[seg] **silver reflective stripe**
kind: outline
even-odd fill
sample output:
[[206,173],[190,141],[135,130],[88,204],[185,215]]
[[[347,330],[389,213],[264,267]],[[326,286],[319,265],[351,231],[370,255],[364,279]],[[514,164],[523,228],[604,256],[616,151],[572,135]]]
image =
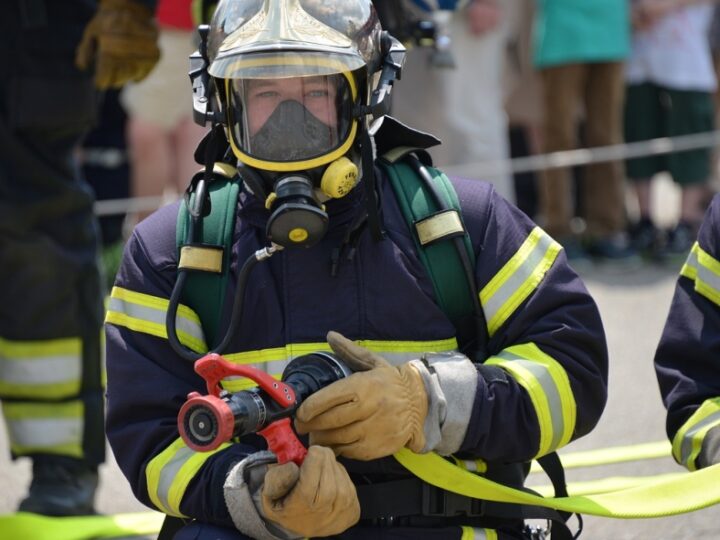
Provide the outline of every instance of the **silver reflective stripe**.
[[700,249],[698,244],[696,242],[689,254],[685,264],[697,270],[699,266],[697,250]]
[[543,365],[535,362],[518,358],[517,355],[512,354],[502,350],[497,356],[504,359],[519,365],[531,373],[539,383],[546,398],[548,403],[550,416],[552,424],[552,436],[550,449],[554,449],[558,448],[564,431],[563,412],[561,398],[554,380],[551,375],[550,371]]
[[[111,297],[108,305],[108,311],[113,311],[124,314],[135,319],[146,321],[165,326],[167,311],[164,309],[157,309],[145,306],[114,297]],[[200,325],[178,314],[176,318],[176,325],[178,332],[182,332],[204,343],[204,335]]]
[[50,448],[63,445],[76,445],[81,446],[82,442],[83,423],[81,418],[48,418],[46,419],[20,419],[6,420],[10,440],[16,446],[38,448]]
[[495,318],[510,299],[517,293],[521,286],[527,279],[531,277],[535,269],[543,260],[548,250],[554,241],[551,237],[543,232],[539,238],[537,243],[525,259],[504,282],[493,295],[483,301],[483,306],[487,320],[490,321]]
[[[277,375],[281,374],[289,362],[293,359],[308,353],[289,354],[279,351],[276,357],[272,359],[253,362],[244,361],[240,362],[233,358],[234,352],[223,356],[231,362],[244,365],[250,365],[272,375]],[[374,349],[372,351],[381,356],[393,365],[399,365],[409,361],[421,358],[423,354],[415,352],[385,352]],[[456,351],[450,349],[436,352],[441,353],[451,353]],[[234,376],[230,376],[224,380],[230,380],[238,378]],[[242,352],[243,356],[249,355],[247,352]]]
[[715,293],[720,295],[720,277],[708,268],[699,262],[697,252],[692,252],[688,258],[687,265],[696,269],[697,273],[697,279],[713,289]]
[[485,529],[481,528],[472,528],[473,535],[473,539],[482,540],[486,540],[487,538],[485,531]]
[[706,427],[720,423],[720,410],[702,419],[687,430],[683,437],[681,445],[681,462],[687,466],[693,450],[693,440],[697,433]]
[[68,354],[54,356],[11,358],[0,355],[0,380],[7,384],[44,385],[77,381],[81,375],[81,356]]
[[[248,364],[237,364],[240,365],[249,365],[262,371],[269,374],[281,374],[289,362],[289,360],[281,359],[283,360],[273,360]],[[230,380],[237,379],[242,377],[234,376],[229,376],[223,380]]]
[[164,465],[160,473],[159,483],[157,491],[158,497],[165,509],[170,509],[169,497],[170,491],[180,469],[196,452],[186,447],[181,447],[174,455],[171,460]]

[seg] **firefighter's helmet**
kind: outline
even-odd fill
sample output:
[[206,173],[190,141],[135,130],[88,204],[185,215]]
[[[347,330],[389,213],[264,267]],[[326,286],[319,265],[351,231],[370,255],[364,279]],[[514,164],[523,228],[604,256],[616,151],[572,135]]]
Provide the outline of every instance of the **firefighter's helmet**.
[[337,2],[322,0],[220,0],[212,20],[207,43],[208,72],[214,80],[216,107],[225,123],[233,151],[240,161],[256,169],[280,172],[307,170],[328,165],[349,153],[364,126],[363,106],[368,104],[373,79],[382,62],[382,32],[371,0],[352,0]]

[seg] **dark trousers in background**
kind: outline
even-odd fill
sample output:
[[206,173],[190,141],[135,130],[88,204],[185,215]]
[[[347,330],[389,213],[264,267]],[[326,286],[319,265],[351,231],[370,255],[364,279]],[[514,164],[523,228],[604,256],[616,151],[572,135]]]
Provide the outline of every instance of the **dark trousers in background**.
[[[618,144],[622,143],[622,118],[624,99],[623,65],[619,62],[564,65],[541,69],[545,106],[544,152],[552,152],[578,148],[577,128],[579,121],[578,112],[583,109],[585,122],[584,139],[589,147]],[[582,201],[587,223],[587,235],[592,238],[605,237],[623,231],[626,226],[626,215],[624,202],[624,174],[622,162],[608,162],[586,166],[583,177]],[[540,206],[545,228],[549,234],[560,239],[571,235],[570,221],[575,214],[573,202],[572,173],[569,168],[545,170],[541,175],[540,188]]]
[[82,138],[95,122],[97,98],[90,73],[81,73],[74,67],[74,54],[84,27],[96,8],[92,0],[30,2],[11,0],[3,3],[3,16],[0,20],[0,43],[8,55],[0,74],[0,316],[0,396],[13,456],[57,456],[82,460],[93,466],[104,460],[102,363],[100,335],[103,317],[103,293],[98,262],[98,223],[93,215],[93,193],[79,175],[75,152]]

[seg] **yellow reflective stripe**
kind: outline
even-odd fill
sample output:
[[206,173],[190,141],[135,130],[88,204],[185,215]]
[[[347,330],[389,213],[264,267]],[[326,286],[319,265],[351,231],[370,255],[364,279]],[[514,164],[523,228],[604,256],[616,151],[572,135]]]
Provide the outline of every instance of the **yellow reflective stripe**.
[[[166,299],[132,291],[115,286],[112,290],[109,301],[105,322],[125,327],[131,330],[146,333],[160,338],[167,339],[167,332],[165,322],[169,301]],[[177,313],[177,334],[181,343],[195,351],[202,353],[208,350],[199,318],[196,313],[184,305],[179,305]]]
[[705,436],[709,430],[716,426],[720,425],[720,398],[713,398],[705,401],[690,417],[680,428],[673,439],[672,448],[672,453],[677,462],[682,464],[692,471],[697,470],[696,460],[702,448],[702,443]]
[[[418,358],[421,354],[429,351],[436,352],[448,352],[457,350],[457,342],[454,337],[442,340],[424,341],[392,341],[360,340],[355,343],[383,356],[391,362],[394,356],[410,359]],[[273,348],[224,354],[224,358],[236,364],[262,364],[284,360],[290,360],[299,356],[319,351],[331,351],[329,345],[323,341],[313,343],[302,343],[288,344],[282,347]]]
[[697,253],[700,248],[697,240],[693,245],[689,253],[686,261],[681,269],[680,274],[681,275],[690,279],[694,281],[697,275]]
[[180,511],[180,504],[188,485],[208,459],[215,454],[229,447],[231,443],[224,443],[215,450],[208,452],[196,452],[188,448],[179,437],[171,445],[156,456],[149,462],[146,471],[146,477],[148,494],[152,502],[161,510],[167,514],[179,517],[185,517]]
[[78,355],[81,353],[82,343],[79,337],[46,340],[40,341],[17,341],[5,339],[0,336],[0,354],[12,359],[27,358],[33,358],[59,356],[74,355]]
[[80,387],[80,379],[70,381],[66,381],[61,383],[44,383],[40,386],[35,384],[24,384],[4,381],[0,381],[0,395],[3,398],[51,400],[61,399],[75,396],[79,393]]
[[686,261],[681,270],[680,275],[694,281],[694,290],[717,305],[720,305],[720,262],[704,250],[695,242]]
[[73,540],[90,539],[97,540],[115,538],[135,538],[139,536],[156,538],[161,528],[165,516],[158,512],[143,511],[134,513],[69,517],[50,517],[37,514],[21,512],[0,516],[0,537],[4,540],[28,539],[41,540]]
[[540,433],[538,456],[544,455],[568,443],[575,428],[576,416],[576,404],[568,376],[562,365],[537,347],[533,342],[509,347],[487,360],[485,364],[498,366],[508,371],[529,394],[538,418]]
[[480,300],[486,316],[489,333],[491,337],[499,328],[515,311],[520,305],[537,287],[553,263],[562,247],[539,227],[535,227],[515,254],[510,259],[480,292]]
[[453,455],[452,458],[456,465],[468,471],[477,473],[482,474],[487,471],[487,465],[485,461],[481,459],[469,460],[465,460],[457,457]]
[[475,528],[468,526],[462,526],[461,529],[462,531],[461,540],[497,540],[498,536],[496,531],[492,529]]
[[[319,351],[332,351],[326,342],[306,343],[291,344],[281,347],[224,354],[223,357],[234,364],[243,365],[252,365],[279,379],[284,369],[293,358]],[[393,341],[363,340],[357,341],[358,344],[380,355],[393,365],[398,365],[411,360],[419,358],[424,352],[449,352],[457,350],[457,342],[455,338],[450,338],[441,340],[423,341]],[[230,376],[222,380],[223,388],[234,393],[252,387],[256,384],[247,379]]]
[[491,501],[536,505],[570,512],[616,518],[631,518],[660,517],[680,514],[711,506],[720,502],[720,463],[697,471],[667,478],[648,477],[631,488],[606,493],[578,496],[546,498],[521,490],[493,482],[479,475],[469,473],[454,465],[435,453],[416,454],[404,448],[393,455],[398,462],[420,479],[433,485],[459,494]]
[[80,389],[82,354],[82,341],[79,337],[34,341],[17,341],[0,338],[0,395],[4,397],[47,400],[71,397],[77,395]]
[[47,403],[2,402],[2,407],[7,427],[11,450],[18,455],[26,455],[39,452],[56,454],[80,458],[84,457],[82,447],[84,420],[84,405],[80,400],[62,403]]

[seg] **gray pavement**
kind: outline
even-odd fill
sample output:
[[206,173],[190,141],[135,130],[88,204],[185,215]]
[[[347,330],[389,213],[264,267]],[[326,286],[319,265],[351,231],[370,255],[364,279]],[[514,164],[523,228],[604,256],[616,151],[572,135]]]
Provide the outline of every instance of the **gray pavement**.
[[[597,427],[590,435],[569,445],[562,453],[657,441],[664,439],[664,414],[652,366],[652,357],[662,329],[671,298],[678,266],[661,267],[653,265],[631,268],[606,265],[578,268],[598,303],[606,327],[611,357],[609,402],[604,415]],[[720,509],[716,507],[675,517],[638,520],[619,520],[586,516],[582,540],[605,539],[647,539],[662,538],[710,540],[720,538]],[[102,468],[102,481],[98,499],[98,509],[104,513],[132,512],[144,509],[133,497],[123,476],[112,459]],[[613,476],[650,475],[682,471],[669,457],[623,464],[568,470],[569,482]],[[28,463],[11,463],[7,456],[7,444],[3,430],[0,436],[0,484],[5,486],[0,492],[0,513],[12,512],[22,496],[29,474]]]

